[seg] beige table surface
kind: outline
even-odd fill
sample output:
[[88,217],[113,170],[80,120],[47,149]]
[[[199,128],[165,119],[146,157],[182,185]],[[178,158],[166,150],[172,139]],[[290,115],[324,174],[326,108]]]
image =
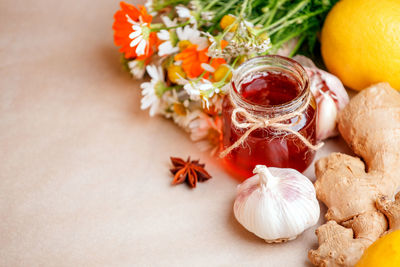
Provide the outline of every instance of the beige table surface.
[[[317,245],[313,227],[296,240],[285,244],[268,245],[242,228],[233,217],[232,208],[237,182],[231,178],[207,155],[198,151],[188,137],[171,122],[159,117],[149,119],[148,112],[139,110],[140,92],[137,84],[120,66],[118,53],[113,44],[111,27],[114,13],[118,7],[118,1],[2,0],[0,4],[0,266],[308,266],[307,251]],[[207,168],[214,178],[192,190],[185,186],[170,187],[169,160],[170,155],[185,157],[191,155],[207,163]],[[341,139],[330,140],[318,154],[318,158],[333,151],[347,151]],[[305,172],[313,180],[314,176],[313,167]]]

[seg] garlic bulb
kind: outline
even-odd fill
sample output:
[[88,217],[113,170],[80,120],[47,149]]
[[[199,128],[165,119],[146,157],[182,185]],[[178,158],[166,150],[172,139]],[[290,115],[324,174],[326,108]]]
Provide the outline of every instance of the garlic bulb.
[[316,198],[316,193],[312,182],[306,177],[294,169],[272,168],[268,168],[263,165],[257,165],[253,171],[256,175],[248,179],[238,186],[236,199],[234,205],[234,213],[237,220],[249,231],[262,238],[267,242],[281,242],[294,239],[306,229],[316,224],[319,218],[320,212],[319,204]]

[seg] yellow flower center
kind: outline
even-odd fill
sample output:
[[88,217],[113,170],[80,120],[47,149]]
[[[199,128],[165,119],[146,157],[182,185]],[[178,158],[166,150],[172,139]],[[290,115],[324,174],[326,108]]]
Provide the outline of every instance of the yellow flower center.
[[141,27],[142,31],[142,37],[144,40],[148,40],[151,32],[150,28],[148,26],[144,26],[148,24],[145,24],[145,25]]
[[180,79],[182,79],[186,78],[186,75],[184,71],[181,66],[176,65],[172,64],[167,68],[168,75],[168,79],[173,83],[177,84]]
[[190,41],[186,40],[183,40],[178,42],[178,46],[181,52],[182,51],[184,50],[192,44]]
[[173,109],[175,113],[181,116],[185,116],[187,112],[186,113],[186,109],[183,104],[179,103],[174,103],[173,105]]
[[226,15],[221,19],[220,24],[221,28],[224,30],[233,24],[234,24],[229,30],[230,32],[234,32],[236,31],[238,26],[236,22],[236,20],[237,20],[235,16],[231,15],[227,14],[229,15]]
[[155,93],[160,99],[164,93],[168,88],[169,87],[166,87],[165,83],[161,81],[160,81],[156,83],[154,87]]
[[224,64],[225,65],[220,65],[215,71],[213,76],[215,81],[218,82],[224,79],[225,76],[227,76],[225,80],[225,81],[229,81],[232,77],[232,72],[228,66]]

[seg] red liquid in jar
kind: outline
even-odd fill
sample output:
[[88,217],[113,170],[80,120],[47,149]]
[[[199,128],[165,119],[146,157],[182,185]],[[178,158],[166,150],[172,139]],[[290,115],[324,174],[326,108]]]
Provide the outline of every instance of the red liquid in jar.
[[[252,171],[256,165],[260,164],[272,167],[293,168],[303,172],[311,163],[316,152],[306,146],[299,138],[292,134],[287,134],[277,133],[277,130],[272,128],[261,128],[252,132],[242,145],[231,151],[231,153],[224,158],[224,163],[230,172],[239,178],[247,178],[253,175]],[[248,104],[270,107],[287,103],[298,97],[302,90],[297,80],[281,72],[267,72],[256,76],[248,81],[242,83],[241,88],[236,91]],[[316,112],[313,100],[300,118],[293,118],[285,123],[292,123],[299,121],[292,129],[298,132],[308,139],[311,143],[315,144],[316,140]],[[223,129],[224,133],[223,142],[224,148],[229,147],[245,133],[247,129],[238,129],[233,126],[231,122],[231,116],[233,108],[229,97],[226,97],[223,103]],[[260,114],[260,116],[264,115],[266,116],[272,114]]]

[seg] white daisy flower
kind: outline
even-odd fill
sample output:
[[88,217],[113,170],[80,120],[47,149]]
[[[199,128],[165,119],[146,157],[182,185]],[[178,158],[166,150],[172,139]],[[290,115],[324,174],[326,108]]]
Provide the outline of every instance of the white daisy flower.
[[162,56],[169,55],[175,53],[179,51],[179,48],[172,45],[172,38],[170,32],[166,30],[162,30],[157,33],[157,37],[164,42],[161,43],[158,47],[158,55],[162,57]]
[[266,52],[272,47],[271,42],[269,38],[257,36],[252,30],[247,27],[243,26],[246,23],[241,22],[239,27],[237,31],[233,33],[232,32],[228,39],[226,34],[225,38],[228,42],[227,46],[222,50],[219,44],[212,35],[206,35],[209,37],[211,44],[208,50],[209,57],[224,58],[228,61],[232,58],[242,55],[254,56],[254,53],[258,55]]
[[197,0],[193,0],[189,2],[188,7],[192,10],[197,11],[201,11],[201,1]]
[[127,20],[128,22],[132,24],[132,28],[133,32],[129,34],[129,38],[133,40],[131,42],[129,47],[133,47],[137,46],[135,51],[137,55],[138,56],[145,55],[145,51],[148,46],[148,38],[150,33],[150,29],[148,25],[148,23],[141,22],[141,21],[137,22],[133,20],[127,15],[126,14]]
[[192,14],[191,13],[190,9],[187,8],[187,7],[180,5],[181,6],[176,6],[176,11],[179,17],[181,18],[190,19],[190,21],[195,20]]
[[202,63],[201,66],[203,69],[207,71],[212,73],[216,71],[215,70],[211,65],[206,63]]
[[161,98],[160,103],[158,110],[160,114],[164,115],[166,118],[171,119],[172,117],[172,112],[169,110],[172,104],[173,102],[174,104],[175,99],[172,92],[174,90],[168,90],[163,94]]
[[215,17],[215,12],[211,11],[207,11],[205,12],[201,12],[201,18],[204,20],[209,22],[210,21]]
[[186,114],[184,115],[182,115],[175,113],[172,114],[173,121],[180,127],[184,129],[185,131],[190,132],[190,130],[189,126],[192,121],[198,118],[201,113],[203,113],[199,110],[196,110],[192,111],[186,110]]
[[150,116],[154,116],[156,114],[160,112],[160,100],[167,87],[165,83],[164,73],[162,67],[160,66],[157,67],[153,65],[147,65],[146,69],[151,78],[151,82],[145,82],[141,84],[142,91],[141,108],[142,110],[150,108]]
[[[163,97],[163,102],[168,106],[166,107],[171,107],[172,105],[176,103],[180,103],[179,97],[177,91],[176,92],[175,88],[164,93],[162,99]],[[182,92],[186,94],[185,92],[181,91]]]
[[214,85],[210,81],[206,79],[201,79],[203,80],[195,81],[189,81],[184,85],[184,89],[187,93],[189,96],[191,100],[199,100],[201,95],[203,95],[207,92],[214,89]]
[[157,13],[154,9],[154,1],[152,0],[147,0],[145,4],[145,7],[148,13],[152,16],[158,15],[157,14]]
[[219,92],[219,88],[216,88],[213,83],[206,79],[202,79],[198,81],[189,81],[184,85],[184,89],[187,93],[188,94],[190,99],[194,101],[202,100],[203,106],[209,108],[209,99],[213,97],[214,94]]
[[200,150],[204,151],[211,150],[211,154],[213,154],[217,151],[221,136],[222,132],[222,127],[220,118],[215,120],[206,114],[202,112],[196,119],[192,120],[189,124],[190,137],[192,141],[194,141]]
[[231,86],[231,85],[229,82],[223,86],[222,87],[220,90],[221,93],[226,94],[227,94]]
[[145,64],[143,60],[133,60],[128,62],[128,66],[130,70],[131,73],[135,79],[142,79],[144,75],[145,71]]
[[175,17],[172,21],[168,16],[161,16],[161,19],[165,26],[169,28],[172,27],[174,27],[178,25],[177,22],[176,18]]
[[165,111],[165,117],[172,119],[175,123],[189,133],[189,123],[198,117],[202,113],[197,105],[193,111],[191,111],[189,100],[184,98],[188,98],[185,90],[177,92],[176,90],[169,90],[162,96],[163,107]]
[[198,141],[205,138],[207,136],[208,132],[212,125],[211,121],[208,115],[202,113],[198,118],[190,123],[189,126],[191,133],[190,137],[192,141]]
[[188,26],[178,28],[176,29],[176,33],[180,41],[184,40],[188,40],[190,43],[198,45],[197,50],[199,51],[204,49],[207,48],[209,43],[208,38],[201,36],[201,32],[194,27],[187,25]]

